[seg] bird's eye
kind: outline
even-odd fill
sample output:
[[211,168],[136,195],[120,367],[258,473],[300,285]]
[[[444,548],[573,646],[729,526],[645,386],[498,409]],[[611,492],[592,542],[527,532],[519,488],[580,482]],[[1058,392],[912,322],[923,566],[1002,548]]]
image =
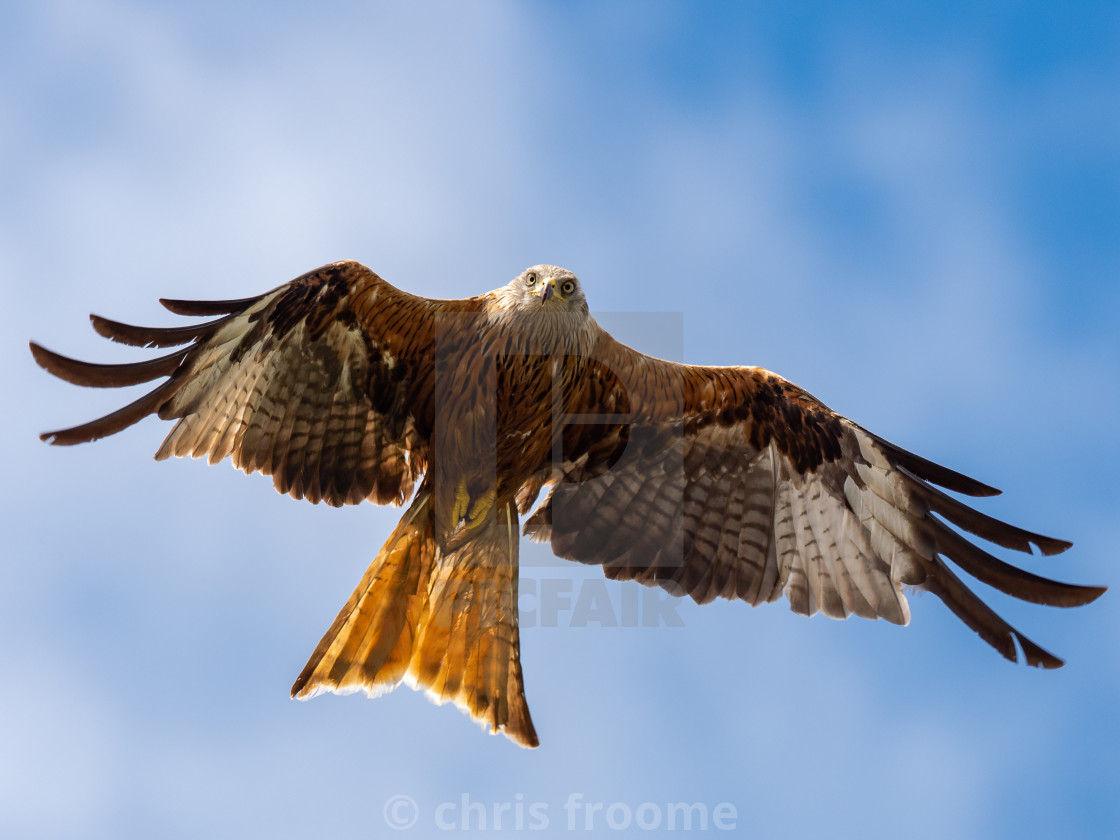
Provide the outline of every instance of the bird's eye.
[[562,294],[569,295],[573,293],[575,289],[575,285],[573,281],[569,280],[563,283],[561,288]]
[[531,272],[526,275],[526,283],[527,287],[531,287],[535,285],[537,278],[536,274],[533,272]]

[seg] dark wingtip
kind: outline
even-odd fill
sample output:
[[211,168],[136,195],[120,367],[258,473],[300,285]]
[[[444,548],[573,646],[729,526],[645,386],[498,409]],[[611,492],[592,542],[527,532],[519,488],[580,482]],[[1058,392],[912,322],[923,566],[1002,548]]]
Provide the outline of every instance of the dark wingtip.
[[[1048,670],[1058,669],[1065,665],[1065,661],[1039,646],[1017,631],[1011,630],[1012,634],[1020,649],[1023,658],[1028,666],[1037,667]],[[1018,656],[1013,660],[1018,662]]]
[[1029,666],[1038,667],[1047,670],[1054,670],[1062,668],[1065,664],[1064,660],[1035,645],[1031,645],[1029,650],[1025,644],[1023,650],[1026,661]]
[[[67,429],[41,433],[38,438],[49,445],[64,446],[68,446],[91,441],[97,438],[79,433],[75,434],[75,429]],[[75,427],[79,429],[82,427]]]
[[1063,660],[1042,648],[1007,623],[986,604],[935,556],[932,572],[926,582],[927,589],[940,598],[953,613],[1009,661],[1018,662],[1024,659],[1028,665],[1048,669],[1055,669],[1064,666]]
[[121,364],[100,364],[84,362],[56,353],[31,342],[30,346],[32,354],[38,364],[52,374],[70,383],[90,387],[124,387],[143,383],[173,373],[185,355],[187,350],[180,350],[166,356],[140,362]]
[[988,497],[1000,495],[1002,491],[968,476],[924,458],[859,427],[866,434],[883,448],[896,464],[902,466],[913,474],[922,479],[954,492],[974,497]]
[[29,348],[31,353],[37,364],[49,371],[50,369],[48,362],[49,356],[52,355],[50,351],[33,341],[29,341]]
[[94,330],[100,335],[113,341],[132,346],[145,347],[166,347],[177,346],[197,341],[211,334],[231,316],[227,316],[207,323],[189,325],[184,327],[162,328],[138,327],[91,314],[90,319]]
[[951,528],[942,526],[935,531],[939,554],[953,562],[964,571],[981,581],[1009,595],[1029,602],[1058,607],[1071,607],[1082,606],[1096,600],[1105,591],[1104,587],[1069,584],[1042,577],[1007,563],[993,556],[968,540]]
[[170,378],[154,390],[116,411],[77,427],[40,434],[40,439],[49,444],[67,446],[96,440],[116,433],[134,424],[148,415],[156,412],[162,402],[172,396],[181,385]]
[[1050,556],[1062,553],[1072,547],[1073,543],[1069,541],[1035,535],[1037,537],[1031,540],[1043,555]]
[[1082,586],[1081,589],[1083,590],[1085,598],[1082,604],[1089,604],[1101,597],[1108,590],[1108,586]]
[[163,298],[159,299],[160,304],[173,313],[186,316],[206,316],[225,315],[240,312],[259,300],[260,295],[248,298],[219,301],[194,301]]
[[912,480],[907,484],[914,495],[928,505],[929,512],[945,519],[960,528],[997,545],[1030,554],[1034,545],[1045,555],[1057,554],[1071,547],[1071,542],[1048,537],[1016,527],[975,510],[929,483],[913,479],[914,475],[908,468],[900,466],[900,470]]

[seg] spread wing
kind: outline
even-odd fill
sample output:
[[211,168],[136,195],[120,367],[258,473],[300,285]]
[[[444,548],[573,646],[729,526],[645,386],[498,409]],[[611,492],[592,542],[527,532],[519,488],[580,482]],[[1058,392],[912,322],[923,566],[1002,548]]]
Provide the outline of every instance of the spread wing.
[[118,365],[89,364],[64,357],[31,343],[38,364],[68,382],[97,387],[122,387],[167,377],[158,387],[126,407],[82,426],[41,435],[52,444],[70,445],[114,434],[150,414],[177,421],[155,456],[207,457],[212,464],[229,456],[238,469],[272,475],[277,490],[317,503],[404,502],[426,465],[433,418],[433,316],[441,303],[401,292],[357,262],[345,261],[321,267],[258,297],[212,302],[160,300],[167,309],[185,316],[220,316],[200,324],[173,328],[140,328],[91,315],[94,329],[111,340],[142,347],[181,347],[171,353],[149,361]]
[[524,527],[536,540],[549,540],[557,556],[602,566],[611,579],[632,579],[706,602],[718,596],[758,604],[786,596],[794,612],[843,618],[852,614],[906,624],[910,615],[903,584],[933,591],[962,620],[1007,658],[1017,662],[1016,639],[1030,665],[1058,668],[1063,662],[1028,640],[990,609],[947,565],[946,559],[980,580],[1018,598],[1041,604],[1076,606],[1095,600],[1105,589],[1065,584],[1039,577],[996,559],[947,523],[997,545],[1030,553],[1032,543],[1048,556],[1065,550],[1072,544],[1022,530],[975,511],[937,487],[972,496],[990,496],[999,491],[894,446],[835,413],[796,386],[761,368],[684,366],[644,356],[601,333],[579,403],[582,415],[569,415],[563,432],[561,465],[527,487],[519,502],[527,512],[541,483],[552,483],[548,496]]

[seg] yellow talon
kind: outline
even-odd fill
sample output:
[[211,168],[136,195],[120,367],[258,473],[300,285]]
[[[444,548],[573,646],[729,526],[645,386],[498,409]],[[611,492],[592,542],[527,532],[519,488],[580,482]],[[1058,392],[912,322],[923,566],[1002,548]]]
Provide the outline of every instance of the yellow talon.
[[496,494],[495,490],[491,489],[477,500],[471,508],[467,525],[468,528],[476,527],[486,516],[492,507],[496,498]]
[[466,517],[470,500],[465,478],[460,483],[456,491],[452,515],[452,522],[458,523]]
[[492,489],[472,502],[470,496],[465,478],[463,479],[456,490],[452,512],[452,522],[463,525],[465,530],[469,530],[477,527],[483,522],[493,506],[496,498],[496,491]]

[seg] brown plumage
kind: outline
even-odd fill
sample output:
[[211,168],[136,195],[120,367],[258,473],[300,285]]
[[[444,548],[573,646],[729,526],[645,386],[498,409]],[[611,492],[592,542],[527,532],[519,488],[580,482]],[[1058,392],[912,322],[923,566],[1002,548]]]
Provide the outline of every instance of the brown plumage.
[[177,421],[155,456],[203,457],[271,475],[278,491],[328,505],[413,502],[295,681],[293,696],[304,698],[323,691],[381,693],[405,681],[441,702],[450,699],[481,723],[527,747],[538,743],[523,694],[517,621],[518,517],[528,515],[523,531],[566,559],[602,565],[608,577],[657,585],[704,603],[718,596],[758,604],[785,595],[796,612],[910,621],[903,584],[928,589],[1007,658],[1051,668],[1063,663],[1010,627],[954,574],[944,560],[1008,594],[1043,605],[1076,606],[1095,600],[1105,589],[1049,581],[996,559],[949,525],[1006,548],[1056,554],[1071,544],[1013,527],[973,510],[933,485],[974,497],[999,491],[889,444],[831,410],[794,385],[761,368],[688,366],[653,359],[613,340],[591,317],[577,277],[555,266],[534,266],[494,293],[461,300],[431,300],[403,293],[355,261],[327,265],[258,297],[212,302],[161,300],[171,312],[215,320],[180,328],[139,328],[92,315],[98,333],[131,346],[181,348],[150,361],[95,366],[30,345],[41,366],[71,383],[116,388],[166,378],[155,390],[116,412],[78,427],[42,435],[50,443],[72,445],[115,433],[150,414]]

